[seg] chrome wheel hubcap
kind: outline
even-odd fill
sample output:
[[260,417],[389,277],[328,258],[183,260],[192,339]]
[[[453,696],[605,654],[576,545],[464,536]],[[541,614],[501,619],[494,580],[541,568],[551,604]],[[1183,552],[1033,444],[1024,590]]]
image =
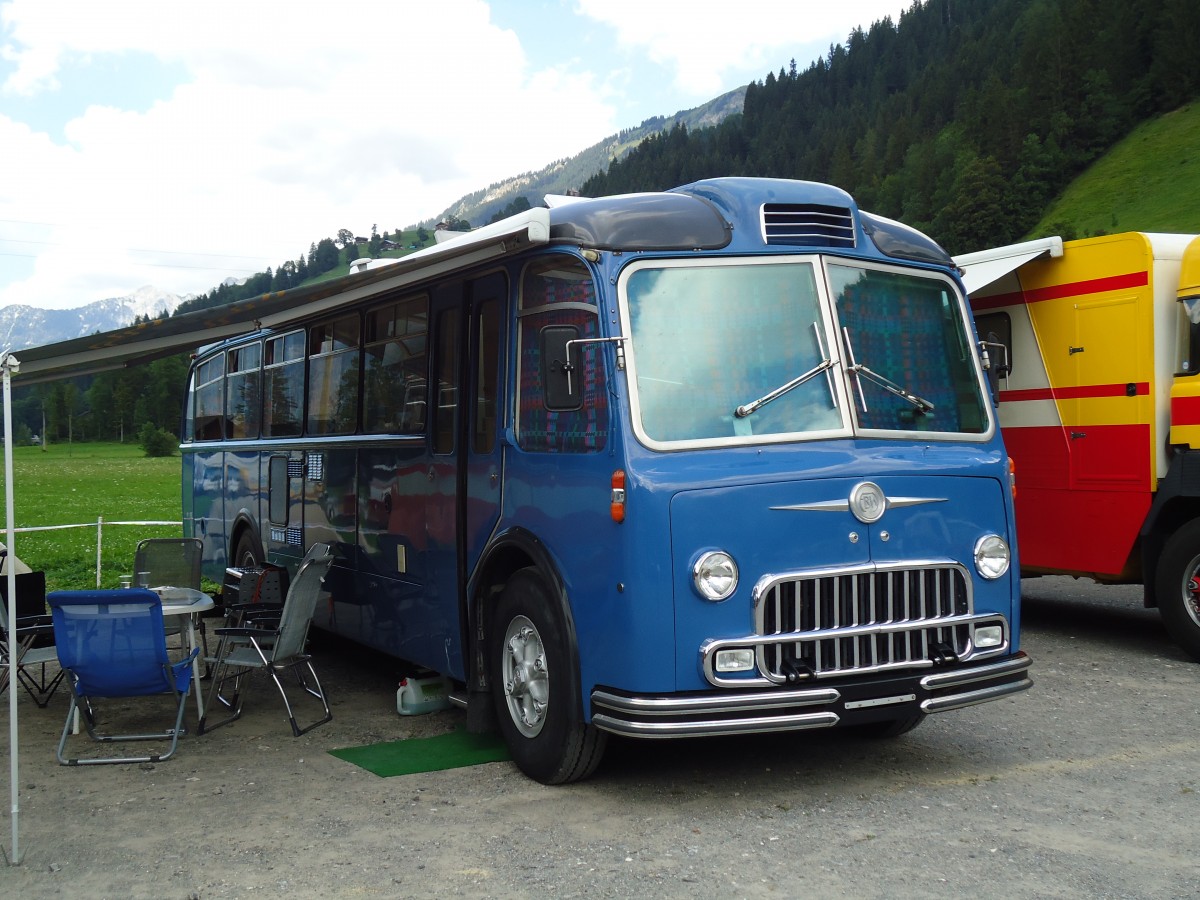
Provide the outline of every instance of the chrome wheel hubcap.
[[545,723],[549,696],[549,674],[547,670],[544,645],[536,628],[528,618],[518,615],[509,624],[505,634],[501,666],[505,696],[511,719],[523,736],[532,738],[538,735]]

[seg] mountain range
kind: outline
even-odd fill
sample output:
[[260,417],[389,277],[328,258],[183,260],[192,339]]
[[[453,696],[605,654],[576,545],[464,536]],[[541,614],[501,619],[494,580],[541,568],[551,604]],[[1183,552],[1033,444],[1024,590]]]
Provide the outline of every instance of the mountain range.
[[519,197],[525,196],[533,206],[541,205],[546,194],[565,194],[572,189],[576,189],[599,171],[606,170],[613,161],[621,159],[648,137],[680,126],[692,131],[717,125],[730,116],[742,112],[747,88],[743,86],[692,109],[681,111],[669,116],[658,116],[647,119],[638,126],[623,130],[602,140],[569,158],[558,160],[539,170],[524,173],[501,181],[465,196],[444,210],[440,216],[420,223],[423,227],[432,228],[437,222],[452,219],[466,220],[477,227],[488,223],[493,216]]
[[185,298],[151,286],[144,286],[129,296],[105,299],[72,309],[41,309],[25,305],[11,305],[0,309],[0,346],[16,351],[31,346],[39,346],[127,326],[139,318],[158,318],[170,315]]

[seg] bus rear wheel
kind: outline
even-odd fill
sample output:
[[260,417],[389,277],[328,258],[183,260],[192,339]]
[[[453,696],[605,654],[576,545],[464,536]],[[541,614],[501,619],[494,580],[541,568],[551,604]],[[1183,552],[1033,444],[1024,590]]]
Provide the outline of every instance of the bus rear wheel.
[[1159,611],[1170,636],[1192,657],[1200,662],[1200,518],[1189,522],[1173,534],[1167,542],[1158,563],[1156,588]]
[[583,779],[593,772],[603,755],[607,734],[582,721],[569,676],[570,657],[563,623],[552,603],[550,590],[536,570],[526,569],[516,573],[504,588],[492,620],[489,660],[498,724],[514,761],[526,775],[544,784],[563,784]]

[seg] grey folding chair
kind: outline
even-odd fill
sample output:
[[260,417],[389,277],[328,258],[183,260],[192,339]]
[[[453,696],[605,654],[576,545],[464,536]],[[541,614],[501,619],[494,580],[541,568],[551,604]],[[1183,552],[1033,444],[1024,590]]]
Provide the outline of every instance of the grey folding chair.
[[10,653],[15,653],[17,679],[38,706],[45,708],[65,675],[59,666],[54,642],[52,621],[46,610],[45,573],[40,571],[16,573],[16,627],[10,630],[8,620],[8,576],[0,573],[0,663],[3,667],[0,673],[0,694],[8,687],[10,667],[9,663]]
[[[201,589],[202,540],[195,538],[153,538],[140,541],[136,549],[134,565],[137,586],[151,588],[166,586],[189,588],[197,590]],[[180,636],[180,647],[185,650],[182,635],[186,628],[174,621],[165,625],[165,632],[168,637]],[[207,634],[202,618],[198,624],[204,656],[208,656]]]
[[[270,676],[283,699],[293,734],[299,736],[332,719],[332,713],[306,648],[308,633],[323,583],[333,559],[330,547],[322,544],[318,553],[309,552],[291,583],[278,616],[246,617],[238,627],[218,627],[214,633],[221,638],[213,665],[209,697],[198,727],[199,733],[230,723],[241,716],[244,699],[241,682],[245,675],[261,670]],[[324,711],[323,717],[302,728],[298,724],[288,693],[280,676],[289,671],[293,673],[304,692],[320,701]],[[209,722],[209,717],[218,704],[231,711],[230,715],[216,722]]]

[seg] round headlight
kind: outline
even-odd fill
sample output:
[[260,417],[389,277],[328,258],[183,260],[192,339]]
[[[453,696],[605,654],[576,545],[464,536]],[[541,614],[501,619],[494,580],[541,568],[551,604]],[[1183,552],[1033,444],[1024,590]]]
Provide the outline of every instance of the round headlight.
[[999,578],[1008,572],[1011,560],[1011,552],[1008,544],[1002,537],[992,534],[983,537],[977,541],[974,550],[974,559],[977,570],[982,577],[991,580]]
[[738,581],[738,572],[737,565],[729,554],[722,551],[709,551],[699,557],[693,567],[693,582],[696,590],[704,599],[716,602],[726,599],[732,595],[736,589]]

